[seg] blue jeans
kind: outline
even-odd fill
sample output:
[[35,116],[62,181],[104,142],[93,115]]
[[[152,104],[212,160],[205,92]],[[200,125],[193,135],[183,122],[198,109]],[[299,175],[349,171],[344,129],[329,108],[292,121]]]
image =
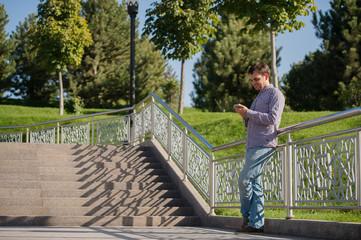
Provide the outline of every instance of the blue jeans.
[[274,153],[276,149],[269,147],[255,147],[247,150],[245,164],[239,176],[238,183],[239,188],[240,192],[241,212],[244,219],[249,219],[249,226],[259,229],[264,229],[264,197],[263,188],[262,177],[264,166]]

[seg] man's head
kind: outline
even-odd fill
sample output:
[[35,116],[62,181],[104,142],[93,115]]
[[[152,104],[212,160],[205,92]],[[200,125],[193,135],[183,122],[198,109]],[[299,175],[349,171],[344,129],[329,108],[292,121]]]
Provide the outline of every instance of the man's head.
[[252,86],[258,91],[259,91],[270,84],[269,82],[270,70],[270,69],[267,64],[266,64],[262,62],[257,62],[251,66],[248,71],[249,76]]

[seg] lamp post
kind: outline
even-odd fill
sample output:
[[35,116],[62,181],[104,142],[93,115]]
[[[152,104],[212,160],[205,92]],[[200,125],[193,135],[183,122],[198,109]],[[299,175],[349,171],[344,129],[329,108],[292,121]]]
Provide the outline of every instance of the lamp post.
[[131,36],[130,45],[131,49],[130,54],[130,106],[134,106],[135,98],[135,19],[138,12],[138,0],[128,0],[127,3],[128,14],[130,15],[131,21]]

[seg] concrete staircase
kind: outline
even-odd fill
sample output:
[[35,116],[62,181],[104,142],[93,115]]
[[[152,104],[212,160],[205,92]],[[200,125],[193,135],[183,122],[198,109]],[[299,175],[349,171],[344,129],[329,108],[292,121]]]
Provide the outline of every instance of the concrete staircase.
[[200,222],[199,217],[193,215],[193,210],[181,196],[160,163],[153,157],[149,148],[145,147],[116,146],[110,145],[103,146],[79,145],[35,144],[0,143],[0,225],[34,226],[197,226]]

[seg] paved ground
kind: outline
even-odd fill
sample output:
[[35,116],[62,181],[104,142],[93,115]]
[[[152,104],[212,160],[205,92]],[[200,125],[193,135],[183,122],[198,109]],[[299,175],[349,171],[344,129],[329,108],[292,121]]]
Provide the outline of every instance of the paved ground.
[[177,239],[182,239],[186,240],[195,239],[200,240],[205,239],[210,240],[214,239],[221,240],[240,239],[253,240],[263,239],[284,240],[310,240],[310,238],[304,238],[289,236],[280,236],[264,234],[260,235],[240,234],[236,234],[230,230],[212,228],[198,227],[115,227],[0,227],[0,240],[104,240],[123,239],[127,240],[146,239],[168,240]]

